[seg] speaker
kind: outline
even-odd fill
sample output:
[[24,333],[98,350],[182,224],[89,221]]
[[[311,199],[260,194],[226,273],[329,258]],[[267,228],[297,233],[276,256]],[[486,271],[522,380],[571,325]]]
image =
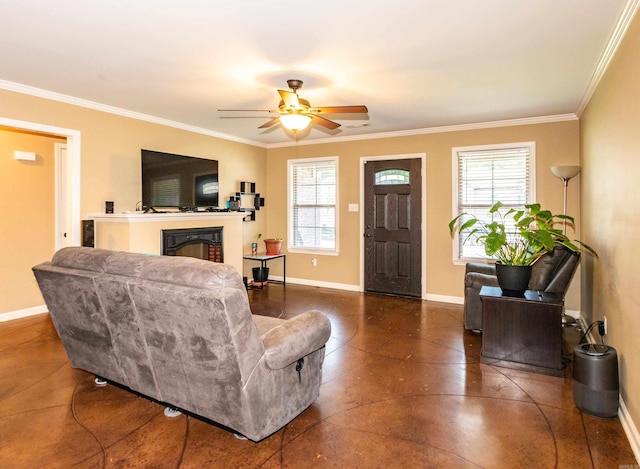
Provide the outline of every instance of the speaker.
[[95,220],[81,220],[82,228],[82,246],[87,247],[95,247],[94,221]]
[[581,344],[574,349],[573,372],[573,393],[574,401],[577,407],[588,414],[603,418],[617,417],[619,398],[619,384],[617,354],[614,348],[606,345],[596,344]]
[[109,214],[113,214],[114,212],[114,202],[112,201],[106,201],[105,204],[105,213]]

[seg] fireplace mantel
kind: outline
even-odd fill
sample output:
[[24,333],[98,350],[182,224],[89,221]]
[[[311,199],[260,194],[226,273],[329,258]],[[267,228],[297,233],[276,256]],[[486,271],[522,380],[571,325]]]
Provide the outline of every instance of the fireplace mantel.
[[233,266],[242,274],[243,268],[242,260],[243,250],[243,220],[247,213],[239,212],[192,212],[150,213],[133,212],[109,214],[99,213],[89,213],[86,218],[94,220],[95,226],[95,246],[98,248],[158,255],[161,254],[162,230],[167,229],[173,229],[223,226],[224,262]]

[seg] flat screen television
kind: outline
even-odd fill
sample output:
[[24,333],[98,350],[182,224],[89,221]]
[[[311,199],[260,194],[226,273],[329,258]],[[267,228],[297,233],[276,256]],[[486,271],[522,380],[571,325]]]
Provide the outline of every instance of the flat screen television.
[[146,210],[157,208],[171,208],[175,207],[192,210],[198,207],[205,208],[217,208],[219,198],[218,161],[198,157],[186,156],[142,149],[141,154],[142,178],[142,204]]

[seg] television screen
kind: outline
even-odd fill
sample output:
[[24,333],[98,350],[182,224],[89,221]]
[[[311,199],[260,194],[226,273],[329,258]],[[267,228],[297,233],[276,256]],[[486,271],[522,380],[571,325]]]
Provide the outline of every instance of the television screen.
[[219,184],[218,179],[218,164],[217,160],[166,153],[142,149],[141,153],[142,169],[142,205],[148,208],[179,207],[218,207]]

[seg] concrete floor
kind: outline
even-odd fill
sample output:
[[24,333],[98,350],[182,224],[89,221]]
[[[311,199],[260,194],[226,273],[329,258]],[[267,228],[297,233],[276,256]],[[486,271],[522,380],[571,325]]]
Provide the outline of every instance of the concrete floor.
[[449,468],[616,468],[637,463],[618,419],[598,419],[583,413],[573,405],[570,361],[562,378],[480,364],[481,337],[463,330],[461,306],[387,296],[338,291],[293,285],[269,285],[262,290],[248,291],[253,313],[288,318],[310,309],[321,309],[331,318],[333,332],[327,345],[320,398],[284,428],[259,443],[237,440],[232,433],[189,416],[165,418],[162,406],[110,385],[96,388],[91,374],[70,368],[65,353],[47,314],[0,324],[0,468],[296,468],[319,467],[362,468],[420,467]]

